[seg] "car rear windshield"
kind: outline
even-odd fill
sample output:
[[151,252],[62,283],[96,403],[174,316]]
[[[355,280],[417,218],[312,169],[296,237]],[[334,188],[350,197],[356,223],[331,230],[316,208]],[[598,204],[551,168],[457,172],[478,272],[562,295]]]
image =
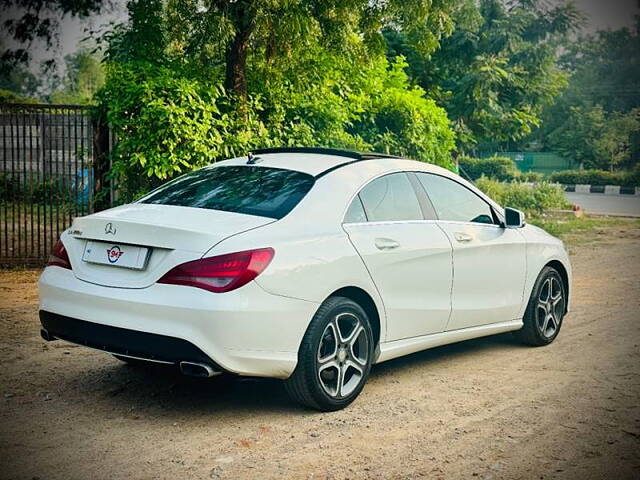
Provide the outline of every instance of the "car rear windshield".
[[141,203],[192,207],[233,212],[279,219],[285,216],[296,206],[312,187],[314,183],[314,177],[308,174],[290,170],[256,166],[221,166],[219,167],[206,168],[184,175],[151,193],[142,199]]

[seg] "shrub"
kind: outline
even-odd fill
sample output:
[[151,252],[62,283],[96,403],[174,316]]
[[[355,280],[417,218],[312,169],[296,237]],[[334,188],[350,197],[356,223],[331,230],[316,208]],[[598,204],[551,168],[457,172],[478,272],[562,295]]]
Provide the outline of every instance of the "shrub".
[[300,60],[303,71],[315,73],[303,76],[266,71],[245,102],[239,102],[222,89],[222,79],[213,72],[208,75],[175,65],[170,67],[140,61],[108,64],[106,84],[97,95],[99,115],[105,116],[118,139],[113,150],[111,175],[116,181],[120,201],[129,201],[164,180],[222,159],[245,155],[249,150],[261,147],[304,145],[383,151],[451,167],[450,152],[454,147],[454,135],[445,112],[421,88],[413,86],[404,70],[408,66],[401,57],[391,64],[384,56],[355,71],[353,66],[329,56],[310,55]]
[[634,170],[625,172],[621,171],[615,172],[594,169],[590,170],[570,170],[555,172],[550,176],[550,181],[563,184],[576,184],[605,185],[636,186],[640,186],[640,168],[636,167]]
[[542,182],[535,185],[528,185],[517,182],[501,182],[485,177],[481,177],[476,183],[477,187],[501,205],[518,209],[523,211],[530,215],[539,214],[546,210],[555,209],[568,208],[570,204],[566,201],[562,188],[556,185],[545,182]]
[[524,182],[530,182],[535,183],[542,182],[544,178],[543,174],[538,172],[534,172],[530,171],[531,172],[520,172],[518,177],[515,179]]
[[0,173],[0,201],[13,202],[19,202],[24,201],[39,204],[57,205],[72,202],[74,193],[73,187],[62,179],[48,179],[43,181],[24,184],[17,179],[5,173]]
[[483,176],[500,181],[510,181],[519,177],[520,173],[517,169],[512,159],[507,157],[503,157],[475,158],[466,156],[462,156],[458,159],[460,168],[472,179],[476,180]]
[[15,199],[20,195],[19,188],[19,183],[14,181],[10,176],[3,172],[0,172],[0,201],[11,201]]

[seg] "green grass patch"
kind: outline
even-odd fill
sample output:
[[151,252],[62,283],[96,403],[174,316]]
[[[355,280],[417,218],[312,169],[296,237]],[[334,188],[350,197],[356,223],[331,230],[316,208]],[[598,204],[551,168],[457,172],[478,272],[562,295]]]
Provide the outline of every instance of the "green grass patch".
[[618,227],[623,227],[640,228],[640,219],[635,219],[608,217],[586,217],[580,218],[576,217],[558,218],[550,218],[539,216],[534,216],[527,219],[528,222],[543,229],[552,235],[562,238],[572,234],[594,232],[604,229]]

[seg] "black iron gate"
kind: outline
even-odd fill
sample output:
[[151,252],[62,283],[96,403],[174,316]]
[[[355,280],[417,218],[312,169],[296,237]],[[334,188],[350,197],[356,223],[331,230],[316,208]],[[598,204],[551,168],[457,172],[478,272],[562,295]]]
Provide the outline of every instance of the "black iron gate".
[[108,133],[105,127],[92,119],[88,107],[73,105],[0,104],[0,265],[42,265],[60,233],[71,224],[73,217],[89,214],[96,210],[96,200],[105,198],[100,193],[103,183],[108,142]]

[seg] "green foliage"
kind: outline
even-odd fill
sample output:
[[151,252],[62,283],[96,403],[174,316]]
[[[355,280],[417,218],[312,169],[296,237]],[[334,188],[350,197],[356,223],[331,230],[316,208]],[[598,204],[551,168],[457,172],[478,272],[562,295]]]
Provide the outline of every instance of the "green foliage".
[[497,156],[486,158],[476,158],[463,155],[458,158],[458,163],[463,175],[468,175],[472,180],[476,180],[484,176],[488,178],[500,181],[539,182],[543,180],[542,174],[535,172],[520,172],[511,158]]
[[543,107],[551,103],[565,85],[567,75],[558,68],[556,56],[558,45],[579,23],[579,15],[572,4],[548,8],[545,2],[535,0],[507,3],[500,0],[481,0],[477,3],[470,1],[460,3],[453,17],[457,24],[454,33],[441,41],[441,47],[429,57],[421,56],[404,32],[388,31],[389,55],[403,54],[410,59],[410,74],[444,106],[455,125],[460,149],[493,149],[510,141],[522,139],[540,124],[540,117]]
[[[373,4],[368,0],[273,0],[262,2],[250,0],[224,0],[203,3],[196,0],[133,0],[128,3],[132,21],[125,35],[119,37],[125,40],[112,39],[110,43],[117,46],[119,52],[129,49],[129,58],[150,60],[154,57],[145,54],[154,46],[163,50],[156,58],[166,57],[169,62],[176,61],[201,69],[209,69],[215,65],[224,72],[224,85],[227,92],[235,94],[242,103],[252,93],[247,85],[247,79],[251,74],[249,65],[264,62],[283,68],[283,64],[295,63],[297,56],[320,44],[325,50],[357,63],[363,58],[368,59],[384,53],[384,41],[380,33],[382,26],[401,28],[419,41],[419,46],[424,53],[431,53],[437,46],[441,36],[450,33],[453,24],[449,12],[456,1],[392,0]],[[143,21],[134,21],[137,16]],[[143,48],[134,48],[137,43]],[[120,54],[117,59],[124,60]]]
[[74,202],[73,194],[75,193],[63,179],[49,179],[39,182],[35,182],[24,185],[20,181],[5,173],[0,172],[0,201],[7,202],[25,202],[44,205],[59,205]]
[[105,77],[102,64],[97,56],[86,49],[81,49],[70,55],[65,56],[66,72],[62,88],[53,92],[50,97],[51,103],[64,104],[89,104],[93,102],[93,98],[98,89],[103,86]]
[[0,172],[0,201],[10,201],[18,197],[20,191],[18,182],[14,182],[12,178],[4,172]]
[[614,31],[601,31],[596,34],[579,38],[566,45],[564,54],[561,58],[561,65],[571,76],[569,86],[553,104],[544,110],[542,127],[533,134],[530,139],[540,144],[543,148],[556,149],[565,157],[587,168],[631,168],[640,158],[640,127],[639,123],[640,93],[638,82],[640,75],[640,21],[634,30],[622,29]]
[[570,106],[564,123],[548,135],[548,143],[565,157],[571,159],[574,164],[590,168],[601,169],[606,168],[613,169],[620,166],[632,166],[637,160],[632,159],[632,137],[640,132],[640,108],[633,109],[625,114],[616,112],[608,114],[599,104],[595,106]]
[[534,215],[542,213],[546,210],[568,208],[569,205],[564,196],[564,192],[559,186],[549,183],[544,182],[532,185],[516,182],[507,183],[483,177],[476,181],[477,187],[501,205],[518,209],[523,211],[529,215]]
[[[180,75],[168,68],[139,62],[125,65],[113,64],[109,67],[107,83],[96,98],[118,140],[112,153],[113,168],[112,175],[117,179],[125,197],[131,198],[150,186],[148,178],[153,177],[157,180],[164,180],[182,172],[202,166],[212,161],[234,153],[234,145],[241,141],[242,135],[234,135],[234,128],[240,124],[231,112],[221,112],[224,101],[221,86]],[[249,135],[250,127],[249,121],[243,135]]]
[[0,10],[4,13],[2,25],[6,33],[12,37],[11,47],[5,49],[0,57],[0,72],[10,71],[20,65],[26,64],[32,59],[34,49],[27,48],[39,40],[48,48],[54,45],[59,33],[58,29],[60,19],[66,16],[85,18],[92,14],[100,11],[103,5],[112,3],[106,0],[28,0],[0,0]]
[[563,184],[586,184],[602,186],[603,185],[640,186],[640,168],[636,167],[634,170],[625,172],[613,172],[593,169],[589,170],[570,170],[555,172],[550,176],[550,181]]
[[36,104],[41,103],[37,99],[26,97],[9,90],[4,90],[0,89],[0,103],[25,103]]
[[508,157],[475,158],[467,156],[462,156],[458,158],[459,166],[471,179],[476,180],[483,176],[496,180],[503,181],[510,181],[519,177],[519,172],[516,167],[514,161]]
[[581,165],[589,167],[593,167],[598,163],[596,159],[596,140],[605,127],[605,113],[601,106],[590,107],[574,106],[569,108],[564,123],[554,131],[549,134],[548,143],[561,155],[569,159],[577,166]]
[[363,112],[353,121],[353,125],[349,130],[355,138],[361,138],[368,149],[380,152],[404,156],[441,165],[447,167],[452,167],[449,153],[454,147],[454,137],[444,110],[436,105],[433,100],[426,98],[424,90],[419,87],[409,85],[409,80],[405,72],[406,62],[401,58],[388,68],[385,59],[378,60],[371,71],[362,72],[370,81],[357,93],[356,98],[364,100],[362,106],[357,106],[355,112]]
[[[387,61],[380,46],[380,24],[417,31],[425,27],[421,22],[438,23],[425,38],[424,52],[436,47],[436,39],[451,28],[446,12],[452,0],[441,0],[430,5],[420,0],[386,2],[373,10],[367,0],[354,0],[329,2],[310,0],[259,2],[219,2],[203,12],[196,1],[131,0],[129,4],[129,22],[107,35],[107,80],[97,97],[97,114],[105,116],[118,140],[112,155],[112,175],[117,181],[122,201],[133,198],[163,180],[218,160],[241,155],[256,147],[302,145],[338,147],[394,153],[451,167],[450,152],[454,147],[454,136],[445,112],[419,87],[411,84],[403,58]],[[229,83],[230,67],[234,78]]]
[[523,182],[527,182],[536,183],[544,181],[544,177],[543,173],[530,171],[528,172],[519,172],[518,176],[514,179]]
[[[632,158],[632,148],[633,136],[637,137],[640,133],[640,106],[626,113],[621,113],[615,112],[609,115],[605,127],[595,142],[596,152],[597,158],[600,159],[599,166],[608,166],[610,170],[624,166],[638,165],[638,158]],[[636,155],[640,156],[640,152],[636,152]]]
[[200,77],[188,69],[171,68],[142,62],[112,63],[108,69],[107,82],[98,95],[100,109],[118,138],[113,155],[113,174],[122,190],[122,200],[133,198],[159,182],[186,171],[226,158],[244,155],[251,149],[264,146],[313,145],[383,151],[451,167],[449,153],[455,144],[445,112],[418,87],[411,87],[404,71],[406,64],[401,60],[389,66],[384,56],[356,71],[346,62],[342,62],[330,54],[318,50],[300,60],[300,66],[314,73],[312,85],[307,78],[296,82],[282,72],[282,77],[260,85],[260,92],[250,96],[242,109],[224,90],[220,81]]
[[[25,99],[23,98],[32,99],[37,93],[37,91],[41,84],[41,81],[31,72],[22,66],[16,66],[8,70],[0,69],[0,91],[5,92],[11,92],[18,98]],[[3,97],[8,97],[10,93],[5,93]]]
[[557,236],[562,238],[571,245],[577,242],[592,241],[591,237],[569,238],[564,237],[572,234],[590,232],[605,233],[607,228],[616,227],[624,227],[632,226],[636,228],[640,227],[640,220],[634,220],[626,218],[580,218],[576,217],[560,218],[550,218],[543,216],[535,216],[527,219],[527,221],[543,229],[552,235]]

